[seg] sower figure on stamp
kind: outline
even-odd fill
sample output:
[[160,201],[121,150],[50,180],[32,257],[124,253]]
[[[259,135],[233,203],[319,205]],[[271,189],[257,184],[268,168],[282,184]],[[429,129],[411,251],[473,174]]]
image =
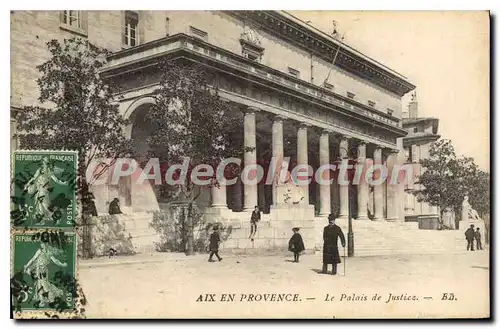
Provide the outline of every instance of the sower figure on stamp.
[[292,229],[294,233],[289,241],[289,251],[292,251],[294,254],[294,262],[298,263],[299,262],[299,258],[300,252],[304,251],[305,249],[302,237],[300,237],[302,236],[298,233],[300,228],[296,227]]
[[467,242],[467,251],[474,251],[474,239],[475,237],[474,226],[472,223],[469,228],[465,231],[465,235]]
[[[61,261],[57,258],[63,254],[62,250],[42,242],[39,248],[34,255],[24,266],[24,272],[30,275],[34,278],[34,291],[33,300],[41,307],[53,302],[58,298],[64,298],[64,291],[51,282],[49,272],[51,262],[52,263],[60,267],[66,267],[68,263]],[[52,270],[56,270],[53,267]]]
[[260,221],[261,217],[260,211],[258,207],[259,206],[255,206],[254,210],[252,211],[250,223],[251,225],[251,232],[249,238],[253,239],[256,233],[257,229],[257,223]]
[[50,221],[55,210],[52,204],[51,205],[50,194],[54,188],[51,185],[51,181],[61,185],[68,185],[68,182],[60,180],[56,175],[57,172],[62,170],[53,166],[47,157],[43,157],[40,168],[36,171],[32,178],[26,183],[24,188],[27,192],[27,193],[32,195],[34,202],[34,207],[35,217],[39,219],[40,224],[44,224],[46,219]]
[[340,236],[342,247],[345,247],[345,243],[346,244],[344,235],[340,227],[335,224],[335,218],[333,214],[330,214],[328,218],[329,220],[329,225],[324,228],[323,239],[324,239],[323,252],[323,264],[322,273],[327,273],[328,264],[332,264],[333,268],[331,273],[336,276],[337,270],[337,264],[341,263],[338,247],[338,239]]
[[210,236],[210,241],[209,250],[210,248],[209,262],[213,262],[214,261],[212,258],[214,254],[218,259],[220,262],[222,259],[218,253],[220,240],[220,236],[218,230],[218,226],[214,226],[212,234]]
[[477,250],[481,250],[483,249],[482,246],[481,239],[480,228],[477,228],[475,232],[476,248]]

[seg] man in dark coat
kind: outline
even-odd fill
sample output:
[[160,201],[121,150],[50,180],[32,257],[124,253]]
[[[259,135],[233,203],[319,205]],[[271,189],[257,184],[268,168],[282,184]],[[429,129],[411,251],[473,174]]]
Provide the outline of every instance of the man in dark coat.
[[469,228],[465,231],[465,235],[467,242],[467,251],[472,250],[470,251],[474,251],[474,239],[475,237],[474,226],[472,223]]
[[213,228],[213,232],[210,236],[210,240],[209,249],[210,249],[209,262],[213,262],[214,261],[212,258],[214,253],[220,262],[222,259],[219,255],[218,253],[220,240],[220,236],[218,230],[218,226],[214,226]]
[[119,203],[119,199],[118,198],[114,198],[111,202],[109,206],[109,214],[112,215],[118,214],[122,214]]
[[340,236],[342,247],[345,247],[345,243],[346,244],[344,235],[340,227],[335,224],[335,218],[333,214],[329,214],[329,225],[324,228],[323,239],[324,239],[323,252],[323,266],[322,273],[327,273],[328,264],[332,264],[333,268],[331,273],[336,276],[337,270],[337,264],[342,262],[341,261],[338,248],[338,239]]
[[481,250],[483,249],[482,246],[481,239],[480,228],[477,228],[475,232],[475,234],[476,246],[477,250]]
[[304,245],[303,240],[299,232],[299,229],[300,228],[296,227],[292,229],[294,233],[289,241],[289,251],[292,251],[294,254],[294,262],[298,263],[299,262],[299,258],[300,252],[301,252],[305,250],[305,246]]
[[251,232],[249,237],[253,242],[253,239],[256,233],[257,229],[257,223],[260,221],[261,217],[260,211],[258,206],[255,206],[254,210],[252,211],[250,223],[251,225]]

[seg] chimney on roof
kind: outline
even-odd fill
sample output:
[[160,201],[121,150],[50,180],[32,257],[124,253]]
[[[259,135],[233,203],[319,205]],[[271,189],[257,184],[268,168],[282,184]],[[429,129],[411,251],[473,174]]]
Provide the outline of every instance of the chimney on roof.
[[416,92],[415,92],[411,95],[411,99],[408,105],[408,114],[409,118],[418,118],[418,104]]

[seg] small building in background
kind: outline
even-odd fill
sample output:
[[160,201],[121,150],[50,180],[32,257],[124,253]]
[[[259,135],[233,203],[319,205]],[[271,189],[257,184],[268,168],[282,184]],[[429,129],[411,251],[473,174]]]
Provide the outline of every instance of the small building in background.
[[[409,133],[403,139],[403,145],[405,152],[406,163],[413,165],[413,177],[409,177],[405,185],[405,221],[418,222],[421,229],[439,229],[439,211],[438,207],[430,205],[428,203],[418,201],[417,197],[414,193],[422,189],[421,185],[416,183],[419,176],[423,173],[423,169],[420,164],[420,160],[429,157],[430,144],[439,139],[438,129],[439,119],[431,117],[419,117],[418,112],[418,100],[414,92],[408,105],[408,110],[403,113],[402,123],[403,127]],[[447,220],[444,225],[453,228],[451,220]]]

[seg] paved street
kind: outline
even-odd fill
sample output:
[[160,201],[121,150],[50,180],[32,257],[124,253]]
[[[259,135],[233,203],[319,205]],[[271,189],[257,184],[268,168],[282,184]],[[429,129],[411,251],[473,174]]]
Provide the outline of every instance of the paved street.
[[[489,314],[488,250],[450,255],[410,255],[348,258],[346,265],[346,275],[341,263],[338,276],[317,274],[321,266],[321,253],[302,256],[300,264],[292,263],[293,255],[279,256],[252,256],[248,257],[225,255],[222,262],[207,263],[207,255],[156,254],[152,256],[134,256],[82,261],[79,274],[88,302],[87,317],[152,317],[156,318],[215,317],[237,317],[241,318],[260,317],[369,318],[397,317],[483,317]],[[453,293],[454,300],[442,300],[444,293]],[[234,294],[234,301],[220,301],[231,298],[221,294]]]

